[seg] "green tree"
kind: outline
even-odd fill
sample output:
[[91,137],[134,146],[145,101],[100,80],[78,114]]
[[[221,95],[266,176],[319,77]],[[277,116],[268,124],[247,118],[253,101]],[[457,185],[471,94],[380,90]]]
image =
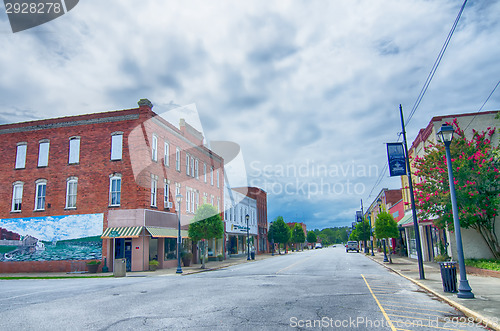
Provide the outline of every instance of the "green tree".
[[[282,216],[278,216],[274,222],[273,223],[274,228],[273,231],[274,231],[273,236],[276,243],[286,245],[290,239],[291,237],[291,233],[290,229],[286,223],[285,224],[284,220]],[[280,253],[280,246],[278,246],[279,250],[279,255]]]
[[[375,236],[380,239],[397,238],[399,234],[397,226],[397,222],[396,222],[391,214],[385,211],[378,214],[375,223]],[[390,254],[390,263],[392,263],[392,257],[391,250],[389,250]],[[388,240],[385,241],[388,243]]]
[[[500,260],[500,248],[498,238],[495,231],[496,219],[500,202],[500,149],[492,145],[491,138],[495,132],[495,128],[488,128],[483,132],[474,131],[472,137],[469,141],[454,118],[453,123],[446,123],[454,126],[455,136],[450,147],[459,216],[460,226],[467,229],[474,229],[481,235],[494,257]],[[442,143],[428,146],[425,150],[426,156],[414,159],[415,174],[422,180],[415,184],[415,198],[420,220],[432,220],[435,225],[441,229],[447,227],[453,231],[453,219],[449,188],[447,165],[444,147]]]
[[[224,228],[222,220],[216,208],[209,204],[202,204],[197,210],[192,223],[189,224],[189,236],[193,241],[197,243],[202,240],[221,239],[224,233]],[[205,269],[205,242],[203,241],[201,246],[202,250],[202,268]]]
[[357,234],[358,241],[363,241],[365,253],[369,252],[368,251],[367,242],[370,238],[370,229],[371,227],[369,221],[365,218],[362,222],[358,222],[356,225],[356,229],[355,230]]
[[307,236],[307,241],[308,243],[312,243],[312,244],[316,243],[317,239],[317,237],[314,231],[308,231]]
[[296,244],[300,244],[305,242],[305,236],[304,231],[301,225],[297,223],[296,222],[292,230],[291,237],[292,242]]

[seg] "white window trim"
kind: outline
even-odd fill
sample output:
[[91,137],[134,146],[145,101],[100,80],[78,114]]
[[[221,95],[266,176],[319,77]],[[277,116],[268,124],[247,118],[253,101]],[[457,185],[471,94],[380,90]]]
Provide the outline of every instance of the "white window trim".
[[152,147],[151,145],[152,151],[152,160],[156,162],[157,162],[158,150],[158,138],[156,134],[153,134],[152,137]]
[[205,162],[204,165],[204,182],[207,183],[207,167]]
[[25,142],[21,142],[17,144],[16,150],[16,154],[15,169],[24,169],[26,165],[27,147],[27,143]]
[[[47,180],[45,179],[40,179],[35,182],[36,183],[35,190],[35,206],[34,210],[37,211],[43,211],[45,210],[45,206],[47,193]],[[45,186],[45,194],[43,197],[43,203],[41,207],[38,205],[38,199],[40,198],[39,193],[39,186],[43,186],[41,185]]]
[[168,167],[170,166],[169,157],[169,152],[170,148],[169,143],[165,141],[164,144],[164,165]]
[[188,188],[186,186],[186,211],[189,212],[190,210],[190,193]]
[[158,193],[157,195],[158,180],[156,176],[155,175],[151,175],[151,206],[153,207],[157,207],[157,199]]
[[164,208],[168,208],[169,198],[169,190],[170,182],[166,179],[164,179]]
[[[76,209],[76,204],[78,185],[78,178],[76,177],[70,177],[67,179],[66,194],[66,205],[65,209]],[[74,193],[75,201],[75,205],[73,206],[69,206],[70,194],[69,196],[70,190],[70,186],[72,183],[76,183],[76,188]]]
[[195,167],[194,157],[191,156],[191,176],[194,177],[195,177],[195,171],[194,173]]
[[179,173],[181,170],[181,152],[179,148],[177,146],[176,149],[176,169]]
[[199,161],[197,158],[195,161],[195,176],[198,181],[199,179]]
[[[69,140],[69,145],[68,160],[68,164],[77,164],[79,163],[80,153],[80,145],[81,141],[79,136],[74,136],[76,137],[71,137]],[[75,141],[79,142],[75,146],[74,144],[72,149],[72,142],[77,142]]]
[[[108,177],[110,177],[109,192],[109,206],[114,206],[112,207],[121,206],[121,202],[122,182],[122,175],[120,174],[113,174]],[[120,190],[118,191],[113,192],[112,189],[112,184],[113,180],[117,180],[119,179],[120,181]],[[112,196],[114,193],[118,193],[119,195],[119,203],[117,204],[112,204]]]
[[[48,139],[44,139],[39,141],[39,145],[38,162],[38,167],[48,167],[50,150],[50,142]],[[47,148],[47,152],[42,154],[42,146],[45,146],[46,144]]]
[[[21,212],[22,210],[22,206],[23,192],[24,182],[21,181],[17,181],[13,183],[12,203],[11,210],[11,212]],[[20,202],[19,203],[20,207],[19,209],[15,209],[16,203],[16,188],[20,188],[20,199],[19,197]]]
[[217,184],[217,188],[220,188],[220,179],[219,179],[220,177],[219,170],[217,170],[217,180],[216,178]]
[[186,153],[186,175],[189,176],[190,176],[190,158],[189,154]]
[[[113,132],[111,135],[111,151],[110,160],[114,161],[118,160],[122,160],[123,156],[123,132]],[[113,144],[113,140],[115,140],[115,145]],[[116,137],[119,136],[119,138]]]

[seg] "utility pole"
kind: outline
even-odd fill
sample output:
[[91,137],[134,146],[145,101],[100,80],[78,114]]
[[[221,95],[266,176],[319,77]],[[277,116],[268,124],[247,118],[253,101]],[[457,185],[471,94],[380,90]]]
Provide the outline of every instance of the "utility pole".
[[425,279],[423,264],[422,250],[421,247],[420,236],[418,222],[416,213],[414,195],[413,188],[411,171],[408,152],[407,144],[405,127],[402,107],[400,103],[399,109],[400,107],[400,113],[402,129],[403,139],[406,157],[407,173],[408,180],[409,184],[412,210],[414,229],[416,242],[417,258],[418,258],[419,274],[421,280]]

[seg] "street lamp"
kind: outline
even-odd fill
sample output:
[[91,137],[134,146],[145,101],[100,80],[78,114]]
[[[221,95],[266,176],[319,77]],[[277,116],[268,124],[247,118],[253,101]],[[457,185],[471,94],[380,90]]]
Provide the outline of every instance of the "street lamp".
[[247,260],[250,260],[250,250],[249,243],[250,245],[249,238],[249,216],[247,213],[245,217],[247,224]]
[[371,245],[371,256],[374,256],[374,251],[373,240],[374,242],[373,233],[373,228],[371,224],[372,224],[371,219],[371,212],[368,212],[368,216],[370,224],[370,235],[371,239],[370,237]]
[[176,273],[180,274],[183,272],[181,266],[181,251],[180,253],[181,248],[181,244],[182,240],[181,235],[181,223],[180,218],[182,195],[177,193],[176,197],[178,212],[178,228],[177,249],[177,268]]
[[451,159],[450,146],[453,136],[454,130],[452,126],[443,124],[437,134],[437,140],[441,142],[445,145],[448,173],[453,216],[453,220],[456,239],[460,276],[459,286],[457,296],[459,298],[475,298],[467,279],[464,258],[460,224],[459,221],[457,204],[456,199],[453,172],[451,164],[452,163]]

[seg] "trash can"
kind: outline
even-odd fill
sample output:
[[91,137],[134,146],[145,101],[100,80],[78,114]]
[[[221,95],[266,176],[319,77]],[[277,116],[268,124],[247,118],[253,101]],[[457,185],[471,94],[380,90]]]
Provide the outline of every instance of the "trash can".
[[251,254],[251,259],[254,260],[255,260],[255,251],[252,251]]
[[120,258],[122,259],[115,259],[113,269],[113,273],[114,277],[125,277],[126,275],[126,259],[124,258]]
[[457,275],[456,262],[440,262],[440,269],[443,287],[444,292],[448,292],[455,293],[457,292]]

